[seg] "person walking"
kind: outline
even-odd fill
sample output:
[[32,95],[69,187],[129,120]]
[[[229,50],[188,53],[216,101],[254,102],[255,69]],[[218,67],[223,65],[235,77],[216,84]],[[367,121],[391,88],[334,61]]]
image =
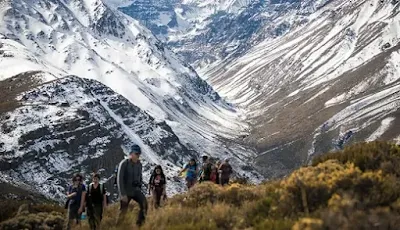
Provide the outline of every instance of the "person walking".
[[216,176],[216,184],[221,184],[221,180],[220,176],[219,169],[221,165],[221,161],[219,159],[216,163],[215,167],[217,171]]
[[229,184],[230,177],[233,172],[232,166],[230,165],[229,160],[230,159],[226,159],[224,163],[222,164],[221,165],[219,169],[221,185],[223,186]]
[[107,205],[106,189],[103,184],[99,183],[100,181],[100,175],[96,173],[92,176],[92,182],[89,186],[87,196],[86,203],[88,220],[89,224],[91,230],[96,230],[100,229],[100,224],[102,219],[103,213],[104,210]]
[[126,215],[130,201],[133,200],[138,203],[140,208],[136,224],[139,226],[143,225],[147,212],[147,202],[146,198],[141,189],[143,180],[142,179],[142,165],[139,159],[141,154],[141,150],[138,145],[134,145],[131,149],[128,159],[122,160],[119,166],[117,177],[119,177],[117,181],[118,185],[120,200],[120,211],[117,223],[119,226]]
[[84,209],[85,198],[86,194],[86,188],[84,184],[82,183],[83,177],[79,174],[75,174],[72,179],[72,185],[69,186],[67,193],[67,202],[66,206],[68,210],[67,213],[67,219],[65,222],[64,230],[70,230],[73,225],[80,225],[81,217],[81,215]]
[[185,180],[186,180],[188,190],[194,186],[197,180],[198,170],[197,164],[195,159],[191,159],[183,168],[180,172],[179,174],[186,172]]
[[165,200],[166,198],[166,178],[163,172],[161,165],[157,165],[154,170],[150,178],[149,185],[149,194],[153,195],[153,205],[156,209],[160,207],[161,199],[163,196]]
[[210,181],[211,181],[216,184],[218,184],[217,180],[218,178],[218,169],[215,164],[214,166],[213,164],[211,173],[210,177]]
[[212,165],[209,160],[208,156],[203,156],[202,159],[203,161],[201,171],[200,177],[199,181],[200,183],[204,181],[210,181],[211,177],[212,167]]

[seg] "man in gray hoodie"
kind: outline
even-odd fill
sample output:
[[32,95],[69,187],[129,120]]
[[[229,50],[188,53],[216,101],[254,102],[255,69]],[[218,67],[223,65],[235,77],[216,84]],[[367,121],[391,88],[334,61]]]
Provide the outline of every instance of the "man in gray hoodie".
[[122,160],[119,166],[117,177],[117,182],[119,190],[120,202],[120,213],[118,219],[118,223],[119,225],[127,212],[129,203],[132,200],[136,201],[139,204],[140,208],[136,225],[140,226],[144,223],[147,210],[147,201],[145,195],[141,192],[142,182],[142,165],[139,159],[141,153],[141,149],[138,145],[134,145],[131,149],[128,159]]

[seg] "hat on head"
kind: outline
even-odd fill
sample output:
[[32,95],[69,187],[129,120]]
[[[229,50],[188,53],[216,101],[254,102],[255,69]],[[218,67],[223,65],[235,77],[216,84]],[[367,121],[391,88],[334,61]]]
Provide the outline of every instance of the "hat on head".
[[131,148],[130,154],[135,154],[133,153],[138,154],[140,155],[141,154],[141,150],[140,146],[136,145],[133,145]]

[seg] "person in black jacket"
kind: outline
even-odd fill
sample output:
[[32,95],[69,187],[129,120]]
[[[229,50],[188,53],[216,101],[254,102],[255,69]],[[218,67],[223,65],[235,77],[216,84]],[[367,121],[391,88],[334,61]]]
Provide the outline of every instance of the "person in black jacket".
[[92,230],[100,229],[100,224],[102,219],[103,213],[104,210],[107,205],[106,189],[103,184],[99,183],[100,181],[100,175],[96,173],[91,177],[93,182],[89,185],[87,195],[86,203],[88,220],[90,228]]
[[156,209],[160,207],[161,198],[164,197],[165,200],[166,198],[166,178],[163,172],[161,165],[157,165],[154,170],[150,178],[149,185],[149,194],[153,194],[153,198],[154,206]]
[[142,182],[142,165],[139,159],[141,153],[141,149],[138,145],[134,145],[130,152],[129,158],[122,161],[119,166],[117,178],[119,192],[120,198],[120,212],[117,223],[120,224],[126,213],[128,209],[129,203],[132,200],[136,201],[139,204],[140,208],[136,225],[140,226],[144,223],[147,210],[147,201],[145,195],[141,192]]

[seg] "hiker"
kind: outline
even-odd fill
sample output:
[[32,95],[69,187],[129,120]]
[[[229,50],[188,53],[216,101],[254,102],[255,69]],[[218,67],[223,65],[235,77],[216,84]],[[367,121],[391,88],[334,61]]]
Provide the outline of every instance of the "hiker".
[[213,164],[210,177],[210,181],[211,181],[216,184],[217,184],[218,174],[218,169],[215,164],[214,166]]
[[208,156],[203,156],[202,159],[203,160],[199,182],[208,181],[210,181],[210,178],[212,169],[212,165],[209,160]]
[[230,177],[233,171],[231,166],[229,162],[229,159],[226,159],[224,163],[220,165],[219,169],[220,177],[220,182],[222,186],[229,184]]
[[142,182],[142,165],[139,159],[140,158],[141,150],[138,145],[134,145],[131,149],[128,159],[122,160],[119,166],[118,173],[118,186],[120,198],[120,211],[117,223],[121,225],[122,218],[123,220],[128,210],[129,202],[132,200],[136,201],[140,207],[136,224],[140,226],[144,223],[147,212],[147,201],[145,195],[141,192]]
[[195,159],[191,159],[188,164],[186,164],[179,174],[181,174],[184,172],[186,172],[186,179],[188,191],[190,188],[194,186],[197,180],[198,171],[197,164]]
[[350,130],[340,137],[339,138],[335,146],[335,149],[339,150],[343,150],[344,146],[344,144],[346,144],[353,135],[353,131]]
[[163,197],[165,201],[166,197],[166,178],[163,172],[161,165],[157,165],[154,170],[150,178],[149,185],[149,194],[153,194],[153,205],[156,209],[160,207],[161,198]]
[[66,207],[68,208],[66,224],[64,228],[67,230],[71,230],[71,224],[72,226],[75,221],[75,225],[80,225],[81,215],[84,209],[85,198],[86,194],[86,188],[84,184],[82,183],[83,177],[79,174],[75,174],[73,177],[71,186],[69,186],[67,193],[67,200]]
[[92,230],[100,229],[100,225],[102,218],[103,212],[107,204],[106,189],[103,184],[99,183],[100,179],[100,175],[96,173],[95,173],[92,178],[92,183],[89,185],[88,190],[86,202],[88,220],[90,228]]
[[217,169],[216,178],[216,184],[221,184],[220,177],[219,169],[221,165],[221,161],[219,160],[218,160],[215,165],[216,171]]

